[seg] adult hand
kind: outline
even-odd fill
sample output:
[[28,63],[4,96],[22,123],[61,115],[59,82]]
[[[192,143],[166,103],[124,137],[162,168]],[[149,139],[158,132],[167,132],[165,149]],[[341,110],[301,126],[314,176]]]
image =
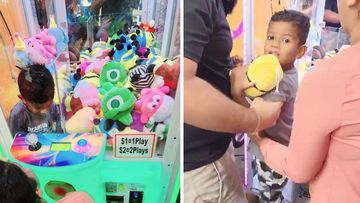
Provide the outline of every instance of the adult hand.
[[230,72],[231,92],[233,99],[236,101],[243,98],[245,96],[244,94],[244,90],[255,85],[255,83],[251,82],[248,81],[246,73],[247,71],[247,67],[241,66],[237,66]]
[[68,7],[68,9],[72,12],[70,13],[75,14],[77,12],[77,8],[78,2],[77,0],[73,0],[73,1]]
[[283,102],[277,102],[265,101],[262,97],[258,97],[253,100],[253,101],[251,105],[251,108],[255,110],[259,117],[260,121],[256,130],[259,131],[266,128],[270,127],[276,124],[276,120],[277,120],[280,114],[282,103]]
[[100,9],[103,5],[105,1],[106,0],[92,0],[92,2],[90,6],[90,10],[96,13],[98,13]]

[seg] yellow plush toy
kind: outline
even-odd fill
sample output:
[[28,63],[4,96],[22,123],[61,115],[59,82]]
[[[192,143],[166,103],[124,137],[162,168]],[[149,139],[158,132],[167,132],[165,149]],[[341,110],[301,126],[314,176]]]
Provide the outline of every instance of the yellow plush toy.
[[279,83],[283,77],[283,71],[281,67],[280,63],[276,56],[271,54],[267,54],[259,57],[254,60],[249,66],[247,72],[247,77],[250,82],[254,82],[257,84],[253,87],[249,88],[244,91],[247,96],[252,98],[260,96],[270,91],[276,87]]
[[88,133],[93,132],[94,128],[94,123],[93,121],[96,117],[96,113],[94,109],[90,107],[84,107],[78,111],[67,121],[65,125],[66,131],[68,133]]

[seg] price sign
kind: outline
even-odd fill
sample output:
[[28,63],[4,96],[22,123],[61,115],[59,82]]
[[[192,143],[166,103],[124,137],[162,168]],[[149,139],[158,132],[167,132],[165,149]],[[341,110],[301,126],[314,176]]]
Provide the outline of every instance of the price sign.
[[117,158],[152,158],[154,153],[155,146],[156,140],[156,134],[154,133],[140,133],[136,134],[128,133],[119,133],[114,136],[114,157]]

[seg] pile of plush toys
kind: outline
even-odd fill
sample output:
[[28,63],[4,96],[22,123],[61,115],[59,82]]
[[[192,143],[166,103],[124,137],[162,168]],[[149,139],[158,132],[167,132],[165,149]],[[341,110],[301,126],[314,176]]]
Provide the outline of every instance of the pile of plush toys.
[[[106,41],[97,41],[87,50],[81,52],[80,61],[72,71],[67,66],[53,67],[52,61],[67,46],[68,38],[64,31],[56,26],[52,18],[50,29],[43,29],[38,35],[22,40],[20,36],[15,33],[15,53],[16,65],[21,68],[33,63],[45,64],[50,69],[54,69],[57,74],[56,90],[60,100],[54,99],[55,103],[62,105],[66,122],[65,129],[67,133],[101,132],[107,134],[109,146],[112,146],[112,135],[118,132],[156,132],[158,140],[157,145],[164,145],[169,127],[169,123],[173,110],[175,93],[180,73],[180,65],[178,59],[168,59],[160,55],[155,46],[155,29],[146,31],[140,24],[125,30],[120,30]],[[157,150],[157,154],[163,154]]]

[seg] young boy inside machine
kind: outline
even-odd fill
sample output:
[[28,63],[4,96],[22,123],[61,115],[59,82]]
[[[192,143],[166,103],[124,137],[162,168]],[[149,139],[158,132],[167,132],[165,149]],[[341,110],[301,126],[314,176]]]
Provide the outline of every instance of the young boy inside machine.
[[[275,13],[272,17],[268,25],[267,36],[265,41],[264,50],[264,54],[272,54],[276,56],[280,62],[284,75],[276,90],[270,92],[262,96],[263,99],[273,102],[274,107],[268,110],[279,112],[278,117],[275,125],[259,133],[260,135],[268,137],[286,146],[289,144],[293,119],[294,102],[298,86],[298,76],[296,68],[294,65],[295,60],[302,57],[306,51],[305,45],[310,27],[309,18],[300,12],[292,10],[286,10]],[[249,148],[250,153],[256,156],[254,164],[258,179],[258,190],[260,198],[260,202],[281,202],[284,198],[282,191],[287,182],[287,178],[279,174],[267,166],[264,161],[261,153],[256,145],[250,143]],[[248,106],[248,104],[244,104],[245,99],[235,99],[240,103]],[[292,200],[287,200],[291,202]]]
[[18,96],[20,100],[11,110],[9,122],[11,132],[14,137],[17,132],[36,133],[41,132],[45,133],[58,132],[62,132],[60,109],[58,105],[53,104],[54,92],[54,81],[52,76],[48,69],[43,65],[30,65],[20,71],[18,78],[18,85],[20,93]]

